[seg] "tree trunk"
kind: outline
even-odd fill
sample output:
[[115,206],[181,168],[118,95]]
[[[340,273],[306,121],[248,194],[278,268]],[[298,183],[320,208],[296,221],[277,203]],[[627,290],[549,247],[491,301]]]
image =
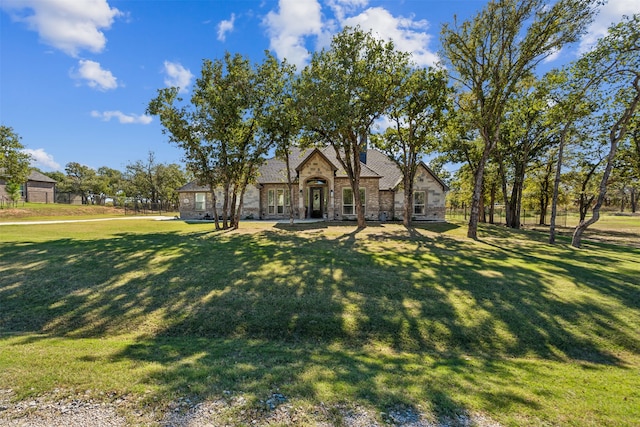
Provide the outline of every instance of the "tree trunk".
[[492,182],[490,192],[490,197],[489,218],[489,222],[490,224],[494,224],[495,203],[496,191],[496,186],[495,182]]
[[247,187],[243,187],[239,197],[239,200],[236,212],[234,216],[234,218],[233,229],[237,230],[239,227],[239,221],[242,213],[244,196],[246,188]]
[[631,186],[630,198],[630,202],[631,212],[636,214],[637,206],[636,188]]
[[556,226],[557,206],[559,194],[559,187],[561,178],[561,174],[563,158],[563,154],[566,136],[568,132],[568,125],[563,128],[560,137],[557,162],[556,167],[556,172],[554,182],[552,200],[552,207],[550,220],[549,241],[550,244],[555,244],[556,232]]
[[237,223],[238,219],[236,213],[237,213],[236,208],[237,203],[238,199],[237,190],[237,186],[235,185],[234,184],[233,188],[230,207],[229,206],[230,217],[228,226],[233,229],[237,229]]
[[591,225],[598,221],[600,216],[600,209],[605,200],[608,181],[612,169],[619,142],[625,137],[628,124],[631,120],[640,101],[640,75],[635,78],[633,85],[636,91],[634,98],[627,107],[622,115],[614,124],[609,134],[610,144],[610,149],[602,179],[601,180],[597,200],[592,211],[594,215],[587,221],[581,221],[574,231],[571,245],[580,249],[582,236],[585,230]]
[[217,208],[217,198],[215,194],[215,188],[214,184],[210,184],[209,186],[212,196],[213,211],[215,228],[216,230],[220,230],[220,226]]
[[362,200],[360,196],[359,185],[360,179],[359,174],[352,180],[352,188],[357,217],[358,228],[366,228],[366,222],[364,210],[362,204]]
[[468,227],[467,237],[472,239],[477,240],[477,231],[480,214],[481,200],[482,196],[485,166],[492,148],[489,144],[485,144],[485,148],[482,156],[478,164],[475,175],[475,180],[473,193],[472,193],[470,217]]
[[223,198],[222,217],[223,223],[222,228],[226,230],[230,226],[228,225],[229,213],[229,199],[230,185],[227,181],[223,185],[223,193],[224,191]]
[[512,192],[511,200],[512,206],[512,223],[511,228],[520,229],[521,221],[522,197],[524,184],[524,180],[526,169],[526,165],[521,164],[516,167],[516,174],[514,182],[514,186]]
[[411,226],[412,214],[413,216],[412,204],[413,184],[411,180],[409,180],[406,176],[402,179],[404,180],[404,196],[403,219],[403,225],[408,228]]
[[288,150],[285,154],[285,162],[287,173],[287,185],[289,193],[289,221],[292,226],[294,224],[294,220],[293,197],[293,186],[291,172],[290,167],[289,154]]
[[509,201],[507,187],[507,178],[503,160],[501,155],[498,161],[498,169],[500,174],[501,186],[503,201],[505,212],[505,225],[510,225],[510,219],[512,215],[511,208]]
[[546,217],[546,206],[543,195],[541,195],[539,201],[540,214],[539,215],[539,225],[545,225]]

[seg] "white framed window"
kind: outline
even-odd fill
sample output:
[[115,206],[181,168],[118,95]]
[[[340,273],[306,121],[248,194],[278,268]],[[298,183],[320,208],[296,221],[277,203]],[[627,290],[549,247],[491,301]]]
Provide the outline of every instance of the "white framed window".
[[268,204],[268,208],[267,210],[268,214],[274,214],[275,212],[275,192],[273,189],[269,189],[268,192],[268,201],[267,206]]
[[[344,187],[343,190],[342,207],[343,215],[354,215],[356,214],[354,197],[352,189],[349,187]],[[359,188],[360,196],[362,204],[363,210],[366,214],[366,193],[364,188]]]
[[195,196],[195,210],[200,211],[204,211],[206,206],[206,194],[204,193],[196,193]]
[[268,192],[267,212],[270,214],[281,214],[289,212],[290,200],[290,195],[288,189],[269,189]]
[[285,204],[284,195],[285,194],[284,190],[278,188],[277,193],[277,213],[279,214],[283,214],[284,212],[284,208]]
[[415,191],[413,194],[413,213],[416,215],[425,215],[426,199],[426,193],[423,191]]

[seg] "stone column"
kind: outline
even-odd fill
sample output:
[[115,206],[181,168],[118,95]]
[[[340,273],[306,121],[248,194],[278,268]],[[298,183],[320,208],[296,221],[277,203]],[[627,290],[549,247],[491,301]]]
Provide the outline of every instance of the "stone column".
[[306,214],[304,204],[305,193],[304,192],[304,184],[301,182],[299,182],[298,193],[298,198],[299,218],[301,219],[305,219]]

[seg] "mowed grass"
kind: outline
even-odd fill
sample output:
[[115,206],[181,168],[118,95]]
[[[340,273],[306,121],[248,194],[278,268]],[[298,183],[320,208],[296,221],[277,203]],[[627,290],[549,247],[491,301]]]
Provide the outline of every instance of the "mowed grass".
[[275,392],[284,394],[290,404],[302,409],[356,404],[382,414],[394,408],[413,408],[436,418],[478,413],[504,425],[640,425],[640,249],[587,242],[577,251],[562,237],[556,246],[546,244],[546,235],[489,226],[481,228],[479,242],[465,238],[466,227],[457,223],[424,225],[408,230],[397,224],[374,225],[359,231],[353,225],[242,223],[240,231],[215,232],[211,224],[188,224],[178,221],[132,221],[67,224],[0,226],[0,389],[11,389],[16,401],[40,395],[84,395],[95,399],[125,396],[140,407],[165,407],[181,398],[204,402],[235,394],[249,398],[233,417],[233,425],[251,424],[249,415]]
[[[0,206],[0,223],[5,222],[39,221],[60,220],[69,220],[88,219],[107,218],[124,217],[125,213],[131,215],[131,211],[125,212],[124,208],[110,206],[88,205],[72,205],[52,203],[48,204],[38,203],[25,203],[21,202],[15,207],[9,207],[6,205]],[[172,217],[178,214],[177,212],[163,212],[160,214]],[[157,212],[153,212],[152,215],[157,215]]]

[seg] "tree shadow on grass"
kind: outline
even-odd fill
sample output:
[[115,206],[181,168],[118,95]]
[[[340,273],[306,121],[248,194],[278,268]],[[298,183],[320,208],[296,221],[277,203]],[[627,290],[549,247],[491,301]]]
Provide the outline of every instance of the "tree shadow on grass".
[[[217,232],[118,234],[113,238],[89,240],[60,239],[42,243],[0,244],[0,266],[6,274],[0,277],[0,330],[7,332],[30,332],[69,337],[97,337],[135,334],[142,337],[115,358],[159,364],[162,368],[148,375],[146,381],[159,387],[165,395],[217,396],[225,390],[251,393],[258,399],[279,388],[288,394],[322,401],[327,395],[358,399],[380,409],[427,402],[434,413],[443,417],[467,409],[454,395],[457,389],[483,390],[483,380],[494,384],[483,396],[488,408],[499,410],[514,403],[536,409],[536,403],[523,394],[505,388],[518,382],[518,372],[498,361],[514,357],[534,357],[557,361],[570,359],[605,365],[625,366],[609,349],[609,345],[636,353],[639,346],[632,328],[619,323],[614,311],[590,298],[562,298],[555,294],[555,282],[540,264],[554,268],[553,274],[595,291],[594,283],[610,283],[610,288],[596,288],[620,304],[637,310],[637,299],[628,301],[635,288],[627,289],[622,278],[596,265],[609,265],[617,260],[616,252],[601,251],[594,259],[586,253],[577,261],[562,250],[549,262],[547,250],[532,242],[484,240],[478,243],[449,237],[425,226],[406,230],[395,225],[349,230],[336,236],[323,233],[298,233],[276,228],[250,234]],[[485,361],[481,363],[466,361],[466,354]],[[537,368],[524,365],[519,372],[530,372]]]

